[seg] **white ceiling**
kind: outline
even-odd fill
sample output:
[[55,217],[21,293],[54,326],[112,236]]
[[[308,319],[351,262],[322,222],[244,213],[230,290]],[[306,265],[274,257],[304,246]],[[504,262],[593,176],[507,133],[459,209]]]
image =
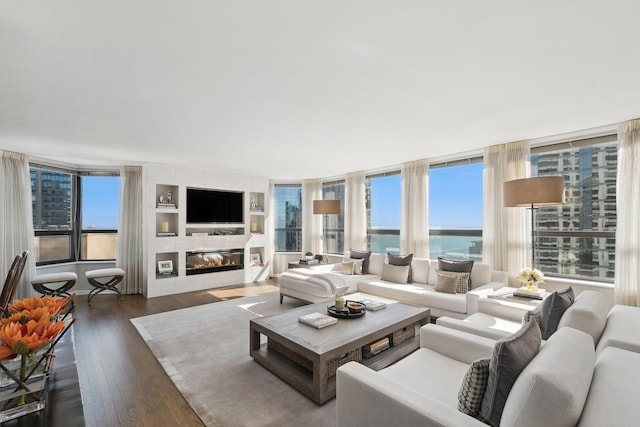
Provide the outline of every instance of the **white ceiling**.
[[154,162],[220,169],[278,179],[330,177],[354,171],[378,169],[407,161],[473,151],[489,145],[604,126],[640,116],[640,56],[638,52],[639,1],[539,0],[411,0],[268,0],[137,0],[133,1],[95,0],[0,0],[0,148],[76,165],[116,165]]

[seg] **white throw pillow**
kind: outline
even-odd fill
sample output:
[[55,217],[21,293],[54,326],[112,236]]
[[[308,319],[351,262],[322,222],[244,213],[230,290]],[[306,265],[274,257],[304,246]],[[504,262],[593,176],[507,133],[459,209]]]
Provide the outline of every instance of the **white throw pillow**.
[[347,275],[353,275],[354,273],[354,262],[352,261],[343,261],[341,267],[341,273]]
[[343,258],[343,262],[353,262],[354,264],[353,268],[353,272],[352,274],[356,275],[360,275],[364,274],[362,272],[364,260],[362,259],[358,259],[346,258],[347,257]]

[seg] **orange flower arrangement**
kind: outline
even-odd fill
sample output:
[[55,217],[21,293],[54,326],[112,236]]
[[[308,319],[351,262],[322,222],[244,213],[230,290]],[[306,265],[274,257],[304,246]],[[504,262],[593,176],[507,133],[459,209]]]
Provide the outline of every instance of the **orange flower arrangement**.
[[[13,304],[9,304],[9,310],[11,314],[7,317],[0,319],[0,359],[4,360],[14,358],[17,354],[22,356],[21,365],[20,380],[24,382],[26,375],[26,369],[27,357],[34,354],[43,347],[53,342],[63,330],[66,324],[62,321],[56,321],[56,317],[69,302],[70,298],[46,296],[42,297],[35,297],[16,300]],[[19,404],[24,403],[23,395]]]

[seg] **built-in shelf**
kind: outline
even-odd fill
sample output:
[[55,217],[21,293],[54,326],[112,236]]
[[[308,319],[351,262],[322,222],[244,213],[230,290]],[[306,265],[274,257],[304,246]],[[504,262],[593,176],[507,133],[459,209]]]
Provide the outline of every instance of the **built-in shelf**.
[[[267,194],[256,189],[268,189],[268,180],[254,177],[219,175],[210,171],[200,174],[189,168],[169,168],[164,165],[144,166],[148,201],[145,205],[145,240],[147,244],[144,296],[152,297],[206,289],[214,287],[226,286],[230,283],[248,282],[256,280],[265,280],[269,275],[269,241],[265,227]],[[243,223],[187,223],[187,188],[196,188],[243,192],[244,208]],[[201,268],[193,265],[192,258],[205,249],[217,251],[222,254],[233,253],[235,258],[233,262]],[[210,262],[216,255],[202,255]],[[172,268],[161,272],[168,264]],[[232,182],[233,188],[227,187]]]

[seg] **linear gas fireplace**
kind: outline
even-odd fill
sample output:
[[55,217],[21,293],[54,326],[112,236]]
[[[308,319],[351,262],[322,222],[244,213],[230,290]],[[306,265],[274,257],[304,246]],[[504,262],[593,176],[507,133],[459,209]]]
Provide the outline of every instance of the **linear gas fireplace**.
[[242,269],[244,268],[244,249],[215,250],[204,249],[196,251],[186,252],[186,275],[192,275]]

